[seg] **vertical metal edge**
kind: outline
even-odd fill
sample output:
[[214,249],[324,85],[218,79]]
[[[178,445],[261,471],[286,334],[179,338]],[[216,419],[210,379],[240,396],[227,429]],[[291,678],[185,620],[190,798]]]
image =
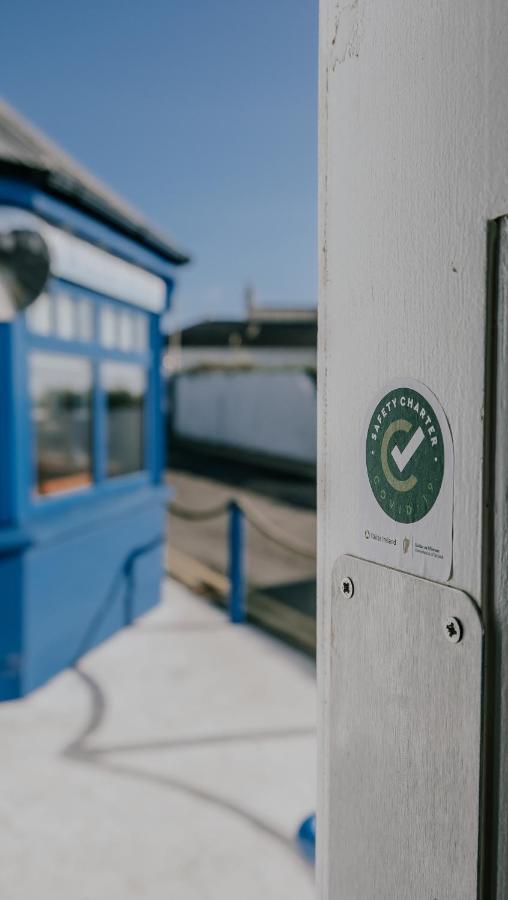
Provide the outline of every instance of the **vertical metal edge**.
[[498,781],[499,761],[496,757],[496,750],[499,713],[498,682],[498,640],[495,611],[495,580],[494,571],[495,545],[496,436],[497,428],[498,314],[498,282],[500,231],[500,224],[498,220],[487,222],[486,273],[486,300],[484,402],[484,448],[482,542],[482,608],[484,631],[484,655],[483,716],[480,789],[479,870],[478,897],[482,900],[494,900],[497,893],[498,798],[496,788]]
[[508,585],[508,508],[506,494],[508,479],[508,322],[507,310],[508,290],[508,249],[507,220],[503,217],[488,223],[486,288],[487,304],[485,351],[484,494],[482,601],[486,634],[483,767],[482,792],[481,900],[501,900],[508,891],[508,829],[502,826],[502,817],[508,803],[508,768],[503,763],[508,737],[508,706],[503,700],[503,689],[508,682],[508,660],[504,648],[508,635],[506,596]]
[[318,193],[317,206],[318,222],[316,245],[319,269],[318,278],[318,326],[317,331],[318,353],[317,436],[317,563],[316,670],[318,699],[316,781],[317,785],[316,820],[316,896],[321,900],[329,900],[331,889],[329,878],[328,845],[329,835],[329,793],[327,789],[329,764],[329,741],[330,725],[328,715],[330,684],[330,601],[332,577],[329,540],[330,532],[327,524],[330,511],[327,499],[329,474],[327,405],[328,401],[328,305],[326,301],[328,276],[328,182],[329,130],[328,113],[329,99],[328,44],[330,31],[329,24],[331,15],[330,4],[327,0],[319,0],[318,47],[319,68],[318,79]]

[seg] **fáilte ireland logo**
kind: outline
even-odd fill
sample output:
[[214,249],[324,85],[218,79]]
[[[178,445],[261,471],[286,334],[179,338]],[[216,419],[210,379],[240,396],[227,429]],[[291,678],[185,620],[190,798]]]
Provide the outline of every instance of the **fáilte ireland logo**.
[[366,463],[369,482],[376,501],[382,509],[392,520],[402,523],[415,523],[429,513],[437,499],[443,480],[445,460],[443,437],[437,416],[429,401],[412,388],[398,387],[386,394],[377,405],[370,420],[366,443]]

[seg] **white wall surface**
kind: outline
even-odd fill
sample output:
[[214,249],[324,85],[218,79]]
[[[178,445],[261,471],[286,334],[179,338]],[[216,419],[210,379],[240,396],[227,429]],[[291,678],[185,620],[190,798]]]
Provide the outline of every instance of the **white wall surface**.
[[314,464],[316,459],[316,394],[315,383],[307,374],[298,372],[204,372],[178,376],[175,386],[175,411],[174,428],[177,434],[188,439],[213,443],[255,453],[262,453],[304,463]]
[[[438,397],[450,421],[455,453],[455,492],[452,582],[482,604],[483,442],[487,221],[508,212],[508,10],[507,0],[320,0],[320,147],[319,462],[319,604],[321,712],[320,811],[323,839],[327,829],[330,788],[326,776],[330,595],[332,563],[342,553],[355,552],[364,457],[362,450],[364,421],[374,395],[393,378],[409,376],[425,383]],[[319,863],[319,897],[329,898],[325,859]]]
[[[439,398],[450,420],[456,460],[454,583],[480,598],[480,564],[481,484],[486,242],[487,221],[508,210],[508,3],[447,0],[439,2],[321,0],[320,214],[321,292],[320,300],[321,466],[323,540],[334,548],[332,555],[350,550],[357,517],[357,499],[362,459],[358,452],[364,418],[375,393],[396,376],[411,376],[426,383]],[[330,569],[331,558],[325,549],[325,569]]]

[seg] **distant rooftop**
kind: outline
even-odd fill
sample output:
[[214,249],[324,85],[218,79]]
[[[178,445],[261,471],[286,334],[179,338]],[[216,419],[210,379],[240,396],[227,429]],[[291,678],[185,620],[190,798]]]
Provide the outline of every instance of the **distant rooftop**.
[[248,347],[316,347],[317,337],[317,316],[316,311],[307,310],[304,316],[292,315],[290,310],[284,309],[279,317],[273,309],[265,318],[260,314],[245,320],[225,320],[203,321],[183,329],[179,335],[179,344],[183,347],[226,347],[237,348],[241,346]]
[[37,186],[54,196],[114,227],[127,236],[139,242],[175,265],[183,264],[189,261],[189,256],[176,247],[170,239],[149,224],[144,218],[17,113],[4,101],[0,99],[0,175],[11,175]]

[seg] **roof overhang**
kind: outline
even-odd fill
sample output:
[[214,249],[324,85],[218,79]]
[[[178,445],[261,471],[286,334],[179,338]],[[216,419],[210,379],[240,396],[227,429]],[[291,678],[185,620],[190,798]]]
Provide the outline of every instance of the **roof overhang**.
[[87,213],[102,222],[114,228],[124,235],[136,241],[173,265],[178,266],[191,262],[189,254],[177,248],[163,235],[140,219],[133,219],[103,199],[99,194],[85,186],[82,182],[67,173],[51,170],[31,163],[27,165],[21,161],[2,158],[0,162],[0,173],[20,180],[35,186],[81,211]]

